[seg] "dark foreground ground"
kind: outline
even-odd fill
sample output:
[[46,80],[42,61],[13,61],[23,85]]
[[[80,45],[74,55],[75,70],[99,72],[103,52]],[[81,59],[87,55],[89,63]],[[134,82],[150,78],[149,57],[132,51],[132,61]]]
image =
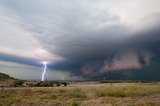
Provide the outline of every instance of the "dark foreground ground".
[[148,83],[142,84],[144,83],[116,83],[112,84],[106,83],[101,83],[88,82],[84,83],[78,83],[70,84],[69,86],[65,87],[25,87],[5,88],[4,90],[0,90],[0,106],[52,106],[160,106],[160,84]]

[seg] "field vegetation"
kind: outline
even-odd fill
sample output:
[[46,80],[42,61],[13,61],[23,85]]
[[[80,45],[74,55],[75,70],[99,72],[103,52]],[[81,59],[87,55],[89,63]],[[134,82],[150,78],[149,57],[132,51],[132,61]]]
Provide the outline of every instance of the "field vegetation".
[[106,83],[93,83],[89,84],[89,83],[84,84],[79,83],[77,84],[70,84],[69,86],[63,87],[25,87],[7,88],[2,91],[1,89],[0,94],[0,105],[5,106],[11,106],[9,105],[16,106],[22,105],[25,106],[31,106],[29,105],[42,106],[83,106],[121,106],[119,105],[126,106],[159,106],[160,104],[160,86],[157,82],[157,84],[151,83],[116,83],[112,84]]

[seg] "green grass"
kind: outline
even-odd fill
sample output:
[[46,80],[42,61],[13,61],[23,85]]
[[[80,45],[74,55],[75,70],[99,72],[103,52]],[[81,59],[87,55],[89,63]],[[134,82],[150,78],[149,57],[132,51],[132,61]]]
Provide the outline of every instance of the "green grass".
[[[99,88],[94,89],[97,94],[97,95],[101,96],[105,96],[118,97],[123,97],[138,96],[148,95],[155,94],[160,94],[160,85],[131,85],[129,86],[114,86]],[[90,88],[89,91],[92,91]]]
[[[0,105],[5,106],[24,104],[28,104],[55,105],[79,106],[80,105],[92,105],[94,106],[99,105],[95,103],[99,103],[103,105],[103,104],[108,103],[114,105],[114,104],[123,103],[128,103],[131,105],[137,103],[134,101],[139,100],[141,100],[139,104],[144,104],[148,106],[155,106],[160,104],[160,101],[158,101],[160,98],[160,85],[156,84],[157,85],[145,84],[140,84],[134,85],[136,84],[126,85],[109,85],[97,86],[96,84],[93,86],[84,86],[78,85],[80,86],[60,87],[45,87],[37,88],[39,87],[21,88],[14,88],[6,89],[2,92],[0,89]],[[129,101],[127,100],[130,99]]]
[[82,89],[80,88],[74,88],[72,92],[75,93],[82,93]]

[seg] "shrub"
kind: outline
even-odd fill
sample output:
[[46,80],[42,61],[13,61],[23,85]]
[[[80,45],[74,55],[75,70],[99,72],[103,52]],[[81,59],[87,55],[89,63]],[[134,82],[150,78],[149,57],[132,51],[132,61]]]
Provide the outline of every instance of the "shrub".
[[60,86],[60,82],[56,82],[56,84],[55,82],[56,86],[60,87],[58,86]]
[[61,84],[63,84],[65,86],[70,85],[66,82],[62,82]]
[[35,84],[35,86],[40,87],[51,87],[55,85],[56,86],[60,86],[62,83],[65,87],[66,86],[70,83],[66,82],[60,82],[46,81],[40,81],[42,82],[37,82],[39,83]]
[[75,101],[74,100],[71,104],[71,106],[79,106],[79,103]]
[[22,86],[22,84],[26,81],[22,80],[15,80],[13,83],[14,88],[15,87]]

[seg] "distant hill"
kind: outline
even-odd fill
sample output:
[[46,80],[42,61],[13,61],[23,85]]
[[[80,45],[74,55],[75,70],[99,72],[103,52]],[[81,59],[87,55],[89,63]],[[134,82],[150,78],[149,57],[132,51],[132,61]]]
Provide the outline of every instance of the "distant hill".
[[0,81],[5,80],[13,80],[16,79],[4,73],[1,73],[0,71]]

